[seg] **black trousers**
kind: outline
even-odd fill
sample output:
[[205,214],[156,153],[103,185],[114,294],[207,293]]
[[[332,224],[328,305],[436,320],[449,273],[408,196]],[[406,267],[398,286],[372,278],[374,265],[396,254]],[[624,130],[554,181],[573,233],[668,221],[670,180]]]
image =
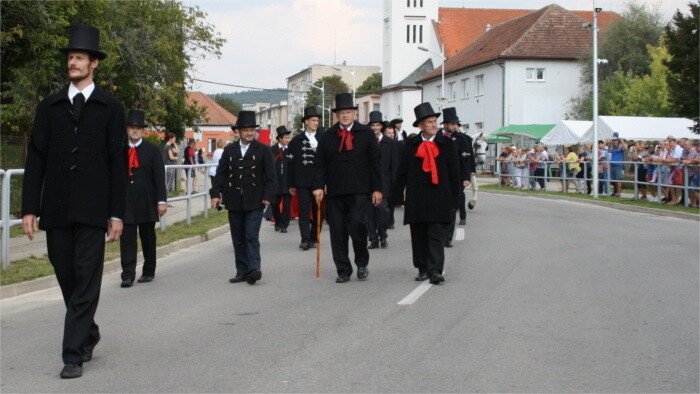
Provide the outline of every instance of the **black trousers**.
[[389,219],[388,201],[382,199],[382,203],[376,207],[373,206],[370,201],[367,209],[368,215],[367,222],[368,236],[370,241],[373,242],[383,241],[387,239],[387,230]]
[[466,204],[466,196],[465,189],[463,186],[459,195],[459,214],[460,220],[466,220],[467,215]]
[[394,205],[390,205],[389,208],[389,214],[388,225],[389,227],[393,227],[395,225],[395,221],[394,212],[395,208]]
[[[285,229],[288,227],[290,220],[291,195],[287,194],[280,194],[274,196],[274,200],[272,203],[272,208],[273,216],[275,220],[275,226],[281,228]],[[282,202],[282,210],[279,209],[280,202]]]
[[366,194],[354,194],[327,198],[327,219],[329,226],[333,258],[339,276],[352,276],[353,268],[349,258],[348,237],[351,238],[357,267],[367,266],[369,261],[369,254],[367,246],[367,229],[366,225],[367,215],[367,208],[370,204],[370,197]]
[[449,223],[445,223],[444,240],[444,242],[451,241],[453,240],[455,231],[456,221],[457,211],[453,211],[451,214],[451,219]]
[[411,243],[413,260],[414,267],[418,268],[419,272],[431,275],[435,273],[442,274],[444,267],[444,255],[445,223],[438,223],[432,222],[430,223],[418,223],[410,224]]
[[147,276],[155,276],[156,264],[156,243],[155,222],[146,222],[148,223],[130,224],[124,224],[122,234],[120,240],[120,247],[122,271],[121,276],[122,280],[134,280],[136,275],[137,255],[137,230],[141,241],[144,260],[142,271],[142,275]]
[[46,230],[48,255],[59,283],[66,308],[64,327],[62,359],[65,364],[82,364],[82,352],[85,345],[94,341],[99,335],[99,328],[94,321],[94,316],[98,305],[101,287],[104,259],[105,237],[105,229],[98,227],[80,224],[75,224],[68,227],[55,228]]
[[[301,240],[303,242],[316,241],[316,228],[318,220],[318,210],[313,193],[312,188],[308,187],[298,187],[297,191],[299,202],[299,220],[298,218]],[[310,220],[311,214],[313,219]]]

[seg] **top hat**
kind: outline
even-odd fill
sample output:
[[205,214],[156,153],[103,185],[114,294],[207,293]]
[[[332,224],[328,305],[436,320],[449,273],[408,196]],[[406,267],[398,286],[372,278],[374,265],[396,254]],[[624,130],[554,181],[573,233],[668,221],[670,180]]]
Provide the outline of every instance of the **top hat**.
[[291,130],[290,132],[286,127],[286,126],[283,125],[276,128],[277,135],[276,139],[277,138],[278,140],[281,139],[284,135],[291,134]]
[[127,126],[148,127],[145,123],[145,115],[144,111],[139,110],[135,109],[131,109],[128,113],[126,124]]
[[254,111],[243,110],[239,112],[238,117],[236,123],[232,127],[232,129],[249,128],[251,127],[256,128],[260,125],[256,123],[256,115]]
[[304,114],[302,118],[302,122],[309,118],[314,117],[319,117],[320,119],[320,115],[318,114],[316,106],[312,106],[304,108]]
[[396,118],[390,121],[391,125],[395,125],[394,126],[399,123],[403,123],[403,119],[399,118]]
[[436,112],[432,108],[431,104],[429,102],[425,102],[420,104],[414,108],[414,113],[417,120],[413,123],[413,127],[418,127],[418,124],[423,120],[429,117],[438,117],[442,114]]
[[447,123],[456,123],[460,125],[461,127],[461,123],[456,113],[456,108],[454,107],[451,107],[447,108],[443,108],[442,112],[444,116],[442,123],[442,124]]
[[354,101],[351,93],[341,93],[335,96],[336,107],[331,111],[336,112],[340,110],[347,109],[353,109],[357,111],[358,107],[354,105]]
[[369,120],[368,125],[370,125],[373,123],[383,123],[382,117],[382,113],[379,111],[373,111],[369,113]]
[[71,27],[69,42],[67,47],[59,48],[60,51],[66,54],[71,51],[75,51],[86,52],[96,57],[101,60],[105,59],[107,55],[99,50],[100,33],[98,29],[94,27],[86,25],[78,24]]

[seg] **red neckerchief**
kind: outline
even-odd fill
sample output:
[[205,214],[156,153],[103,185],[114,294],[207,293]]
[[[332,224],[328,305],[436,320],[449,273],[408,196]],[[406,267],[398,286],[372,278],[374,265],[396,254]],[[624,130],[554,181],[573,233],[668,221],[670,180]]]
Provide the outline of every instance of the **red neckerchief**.
[[419,146],[415,155],[415,156],[419,158],[423,158],[422,168],[424,172],[431,172],[431,182],[434,184],[439,184],[438,171],[435,161],[435,158],[439,156],[439,150],[435,143],[431,141],[423,141]]
[[341,139],[339,147],[339,152],[341,152],[344,146],[347,151],[353,150],[353,143],[354,135],[348,130],[344,128],[341,128],[341,129],[337,131],[337,134]]
[[138,167],[139,169],[140,165],[137,154],[136,147],[130,147],[128,153],[128,162],[129,176],[130,178],[133,174],[133,169]]

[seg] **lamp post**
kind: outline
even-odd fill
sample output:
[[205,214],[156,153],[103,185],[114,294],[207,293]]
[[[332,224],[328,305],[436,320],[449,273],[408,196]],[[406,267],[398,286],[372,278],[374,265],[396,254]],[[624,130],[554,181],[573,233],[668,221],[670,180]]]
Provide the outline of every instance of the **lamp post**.
[[[322,108],[325,108],[325,81],[322,80],[322,86],[320,87],[314,85],[307,82],[303,83],[315,89],[321,90],[322,94],[322,105],[321,103]],[[321,124],[323,125],[324,123],[325,118],[325,114],[324,113]]]
[[331,110],[329,106],[329,108],[325,108],[320,105],[318,105],[315,107],[321,108],[324,114],[325,114],[326,110],[328,113],[328,119],[332,118],[331,117]]
[[599,195],[598,191],[599,173],[598,168],[599,158],[598,135],[598,64],[603,63],[607,63],[607,59],[598,59],[597,36],[598,29],[597,24],[598,13],[602,11],[602,8],[596,7],[596,0],[593,0],[593,22],[592,26],[593,34],[593,90],[592,94],[593,98],[592,108],[593,116],[593,142],[592,140],[593,154],[592,179],[593,185],[593,197],[597,199]]
[[[424,46],[418,46],[419,50],[425,51],[435,55],[440,56],[441,60],[441,97],[437,99],[441,102],[445,100],[444,90],[445,86],[445,79],[444,75],[445,63],[444,46],[444,42],[441,46],[441,52],[439,53],[431,51],[430,49]],[[442,107],[442,103],[440,103],[440,107]]]
[[353,71],[347,71],[335,66],[330,67],[334,70],[338,71],[345,72],[352,75],[353,79],[353,85],[352,89],[353,97],[353,105],[355,105],[355,101],[356,83],[356,72],[355,74],[356,68],[357,67],[353,66]]

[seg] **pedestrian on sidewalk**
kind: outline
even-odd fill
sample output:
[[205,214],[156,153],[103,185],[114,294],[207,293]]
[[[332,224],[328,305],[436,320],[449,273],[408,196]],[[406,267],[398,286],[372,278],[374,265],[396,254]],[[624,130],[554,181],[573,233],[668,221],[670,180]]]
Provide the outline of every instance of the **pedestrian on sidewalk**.
[[108,243],[120,239],[123,227],[126,183],[124,149],[126,142],[123,104],[94,84],[94,71],[107,55],[99,50],[99,29],[85,25],[73,25],[71,31],[68,46],[59,50],[67,55],[69,85],[42,100],[37,109],[29,143],[25,168],[22,198],[23,231],[31,241],[37,226],[37,216],[41,217],[40,228],[46,231],[48,255],[59,283],[66,308],[62,355],[64,367],[60,374],[61,378],[77,378],[83,375],[83,363],[91,360],[94,348],[100,340],[100,330],[94,319],[99,300],[104,262],[105,231]]
[[382,203],[382,192],[381,165],[379,148],[371,129],[355,120],[358,111],[351,93],[342,93],[335,96],[336,107],[332,110],[339,120],[321,136],[316,154],[316,162],[313,193],[318,205],[324,199],[324,189],[327,190],[327,218],[330,230],[331,248],[338,275],[336,283],[347,283],[354,271],[349,257],[348,238],[352,239],[358,281],[368,279],[369,252],[367,246],[367,209],[370,203],[376,207]]
[[433,110],[430,103],[425,102],[414,108],[416,120],[412,125],[422,130],[419,134],[407,139],[400,162],[396,182],[392,189],[392,196],[399,197],[405,195],[404,224],[410,224],[413,264],[418,270],[416,281],[430,280],[433,285],[446,281],[443,275],[444,261],[444,243],[446,227],[458,209],[461,186],[456,149],[451,139],[438,134],[437,118],[441,115]]
[[135,280],[137,259],[137,231],[141,242],[144,259],[142,275],[138,280],[139,283],[148,283],[154,279],[156,267],[156,239],[155,224],[167,211],[167,193],[165,187],[165,170],[159,148],[155,145],[142,139],[145,128],[145,112],[133,109],[128,112],[126,127],[128,138],[128,145],[126,149],[128,163],[127,170],[126,207],[123,220],[124,227],[120,240],[120,248],[122,272],[121,277],[121,288],[130,288]]
[[240,131],[240,140],[225,147],[210,191],[211,207],[215,208],[223,202],[227,210],[235,257],[236,275],[228,281],[232,283],[246,282],[252,285],[262,278],[259,235],[264,209],[272,200],[276,183],[276,179],[272,155],[268,146],[256,140],[256,127],[255,111],[240,111],[235,127]]

